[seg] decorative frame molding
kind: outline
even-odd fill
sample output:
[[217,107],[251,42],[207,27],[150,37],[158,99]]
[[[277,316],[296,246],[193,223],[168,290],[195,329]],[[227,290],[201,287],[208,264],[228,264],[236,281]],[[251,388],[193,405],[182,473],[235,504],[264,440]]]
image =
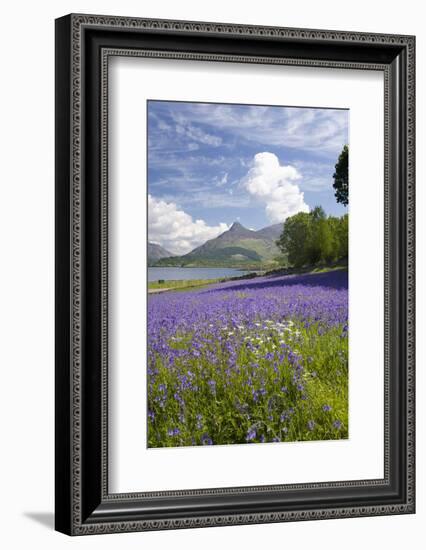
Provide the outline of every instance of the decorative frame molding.
[[[224,525],[410,513],[414,513],[414,285],[415,57],[415,37],[314,30],[84,15],[70,15],[56,21],[56,417],[56,529],[74,535]],[[108,191],[108,58],[117,55],[180,59],[363,69],[383,71],[385,80],[385,414],[385,474],[383,480],[371,480],[147,493],[109,494],[107,468],[108,342],[108,218],[107,213]],[[176,508],[176,498],[186,498],[186,507]]]

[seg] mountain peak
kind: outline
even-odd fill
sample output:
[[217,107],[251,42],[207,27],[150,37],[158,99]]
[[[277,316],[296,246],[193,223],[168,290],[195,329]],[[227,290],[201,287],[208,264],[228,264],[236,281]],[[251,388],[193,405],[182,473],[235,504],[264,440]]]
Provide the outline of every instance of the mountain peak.
[[259,231],[248,229],[236,220],[227,231],[225,231],[215,238],[208,240],[204,243],[183,256],[172,258],[167,258],[158,261],[158,265],[205,267],[210,266],[215,267],[219,266],[230,267],[253,265],[259,265],[263,262],[272,262],[279,251],[275,242],[281,231],[281,224],[264,228]]
[[237,231],[242,229],[244,230],[246,229],[242,224],[237,221],[234,221],[232,225],[229,230],[230,231]]
[[173,254],[158,244],[150,241],[148,241],[148,245],[147,250],[148,260],[155,261],[153,260],[158,260],[167,257],[171,257],[174,255]]

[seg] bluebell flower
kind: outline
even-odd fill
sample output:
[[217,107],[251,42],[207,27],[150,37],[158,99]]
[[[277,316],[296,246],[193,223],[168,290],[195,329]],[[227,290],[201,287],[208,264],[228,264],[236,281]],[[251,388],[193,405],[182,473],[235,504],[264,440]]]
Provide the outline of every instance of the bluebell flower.
[[256,438],[257,433],[255,427],[250,427],[248,431],[246,437],[246,441],[251,441]]

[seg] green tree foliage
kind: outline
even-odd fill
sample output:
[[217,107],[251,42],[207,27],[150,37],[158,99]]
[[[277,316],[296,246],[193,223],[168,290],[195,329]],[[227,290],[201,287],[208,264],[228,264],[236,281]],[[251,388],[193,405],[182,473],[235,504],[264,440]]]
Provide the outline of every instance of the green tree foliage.
[[316,207],[309,213],[299,213],[287,219],[283,227],[283,231],[277,244],[283,254],[287,255],[289,265],[297,267],[320,264],[329,264],[338,260],[348,258],[348,215],[346,214],[340,218],[331,216],[327,217],[322,207]]
[[347,206],[348,204],[349,181],[348,172],[348,164],[349,150],[347,145],[345,145],[342,150],[339,156],[338,161],[335,166],[335,172],[333,175],[334,181],[333,186],[335,190],[335,195],[337,202]]
[[339,223],[337,229],[337,238],[339,250],[339,258],[348,258],[348,237],[349,221],[349,217],[347,213],[339,219]]
[[276,244],[284,254],[287,254],[289,264],[296,267],[302,267],[308,260],[308,248],[306,244],[310,242],[311,228],[311,215],[307,213],[301,212],[286,220],[282,234]]

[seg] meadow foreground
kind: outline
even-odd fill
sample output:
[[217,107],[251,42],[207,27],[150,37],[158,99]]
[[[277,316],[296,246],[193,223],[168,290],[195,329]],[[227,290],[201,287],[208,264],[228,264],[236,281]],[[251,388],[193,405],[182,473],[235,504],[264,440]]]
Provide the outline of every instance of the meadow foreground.
[[234,281],[185,292],[170,292],[148,296],[148,447],[159,447],[292,441],[343,439],[348,437],[348,288],[347,271],[342,271],[294,276],[273,276]]

